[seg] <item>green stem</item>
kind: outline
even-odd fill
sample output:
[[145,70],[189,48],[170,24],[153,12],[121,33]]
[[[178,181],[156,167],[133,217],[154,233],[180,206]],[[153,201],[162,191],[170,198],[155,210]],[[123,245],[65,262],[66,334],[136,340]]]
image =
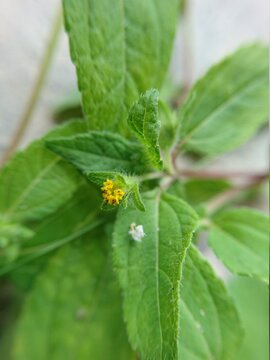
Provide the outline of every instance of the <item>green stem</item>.
[[16,131],[1,160],[1,164],[8,160],[19,144],[25,132],[29,125],[34,111],[38,102],[40,95],[45,83],[56,48],[62,26],[62,8],[60,7],[57,11],[52,27],[52,29],[44,53],[37,77],[33,86],[31,93],[21,117]]

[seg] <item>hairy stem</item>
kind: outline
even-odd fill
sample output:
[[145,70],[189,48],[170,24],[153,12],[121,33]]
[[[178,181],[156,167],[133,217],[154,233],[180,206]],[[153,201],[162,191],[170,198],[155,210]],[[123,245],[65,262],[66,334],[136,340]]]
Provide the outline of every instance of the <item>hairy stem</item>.
[[48,71],[52,62],[53,57],[57,45],[60,32],[62,25],[62,11],[61,6],[57,11],[47,45],[45,49],[41,64],[34,84],[31,93],[21,117],[18,123],[18,126],[1,160],[1,165],[6,161],[7,161],[18,146],[25,132],[29,125],[34,111],[38,102],[40,95],[45,83],[47,77]]

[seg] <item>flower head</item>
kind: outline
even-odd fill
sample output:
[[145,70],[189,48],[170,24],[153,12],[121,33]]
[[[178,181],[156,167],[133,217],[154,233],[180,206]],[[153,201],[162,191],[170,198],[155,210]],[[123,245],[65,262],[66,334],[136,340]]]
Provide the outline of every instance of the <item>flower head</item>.
[[110,205],[118,205],[122,199],[125,193],[122,189],[118,188],[117,186],[112,180],[108,179],[105,181],[104,181],[102,189],[101,187],[102,192],[104,201]]

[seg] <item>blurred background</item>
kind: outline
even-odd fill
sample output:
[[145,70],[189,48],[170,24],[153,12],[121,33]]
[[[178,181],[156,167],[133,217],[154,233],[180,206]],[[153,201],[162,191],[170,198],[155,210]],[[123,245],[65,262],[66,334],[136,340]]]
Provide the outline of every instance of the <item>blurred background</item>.
[[[170,71],[176,83],[192,83],[200,76],[213,64],[242,44],[257,40],[268,42],[268,24],[269,4],[268,0],[187,0],[185,16],[179,22],[171,64]],[[35,80],[50,31],[52,23],[59,6],[59,0],[0,0],[0,109],[1,113],[0,126],[0,155],[6,147],[24,108]],[[20,146],[24,146],[33,139],[45,133],[52,125],[52,112],[56,105],[72,93],[76,87],[75,69],[70,60],[69,55],[67,37],[62,31],[50,71],[44,88],[32,119],[31,125]],[[252,154],[256,150],[256,162],[255,166],[264,168],[267,151],[260,141],[252,149]],[[235,158],[237,169],[239,164]]]
[[[257,40],[268,43],[269,9],[269,2],[264,0],[190,0],[186,2],[185,13],[179,22],[170,69],[171,77],[176,85],[190,86],[199,77],[214,63],[243,44]],[[51,27],[59,7],[59,0],[0,0],[0,156],[4,153],[16,128],[29,97],[37,75]],[[19,146],[23,147],[36,138],[44,134],[53,124],[53,114],[62,102],[76,91],[76,82],[75,69],[70,60],[67,38],[62,29],[49,73],[32,117],[31,123]],[[268,291],[264,285],[254,280],[239,278],[230,279],[230,290],[239,308],[243,322],[247,330],[247,335],[241,358],[237,356],[237,360],[268,360]],[[223,156],[221,160],[211,162],[206,165],[211,169],[263,173],[268,171],[268,130],[263,128],[255,138],[235,152]],[[252,205],[267,212],[268,206],[267,186],[263,192],[253,200]],[[220,265],[216,265],[220,274],[225,277],[224,270]],[[210,252],[208,256],[215,265],[216,259]]]

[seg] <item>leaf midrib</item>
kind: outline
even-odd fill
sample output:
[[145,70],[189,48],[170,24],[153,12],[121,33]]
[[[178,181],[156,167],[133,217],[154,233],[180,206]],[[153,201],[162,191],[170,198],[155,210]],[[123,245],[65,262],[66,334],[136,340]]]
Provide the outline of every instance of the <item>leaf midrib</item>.
[[43,176],[48,173],[53,166],[58,162],[61,160],[59,158],[55,158],[40,172],[38,174],[29,185],[21,194],[13,204],[13,206],[12,204],[8,210],[7,209],[6,215],[11,215],[14,210],[27,196]]
[[230,102],[234,102],[237,98],[242,96],[243,92],[244,92],[256,85],[259,81],[260,83],[264,77],[264,75],[262,71],[261,74],[253,77],[248,81],[243,84],[238,88],[231,94],[219,105],[215,108],[203,119],[196,125],[193,128],[182,140],[180,145],[182,146],[186,144],[194,135],[195,131],[196,132],[208,122],[215,114],[220,112],[222,109],[227,107],[227,106]]
[[[156,239],[156,290],[157,300],[158,314],[159,330],[160,334],[161,348],[161,359],[163,359],[163,337],[161,321],[160,308],[160,299],[159,301],[160,294],[159,273],[159,268],[160,270],[159,263],[159,250],[160,232],[158,231],[155,233],[157,234]],[[156,225],[156,229],[159,229],[159,220],[160,208],[161,194],[157,194],[157,201],[155,201],[156,206],[155,213]]]

